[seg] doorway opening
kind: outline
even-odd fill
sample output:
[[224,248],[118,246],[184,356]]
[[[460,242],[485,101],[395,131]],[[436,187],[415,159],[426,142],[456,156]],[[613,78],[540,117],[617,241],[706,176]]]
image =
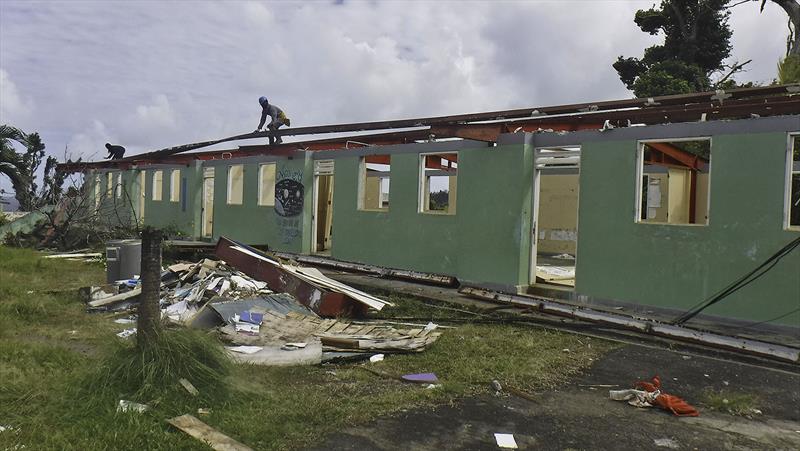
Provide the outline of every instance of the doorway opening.
[[209,168],[204,168],[203,175],[203,192],[202,196],[203,202],[201,212],[202,217],[201,221],[202,225],[202,236],[206,238],[211,238],[213,234],[213,220],[214,198],[214,181],[215,171],[213,167]]
[[321,160],[314,163],[314,208],[313,225],[314,237],[312,245],[312,252],[317,254],[330,255],[332,243],[332,230],[333,210],[332,206],[334,187],[334,162],[331,160]]
[[534,155],[535,167],[533,185],[533,210],[530,285],[545,285],[574,291],[576,276],[577,246],[578,240],[578,214],[580,159],[580,146],[566,146],[564,147],[536,149]]

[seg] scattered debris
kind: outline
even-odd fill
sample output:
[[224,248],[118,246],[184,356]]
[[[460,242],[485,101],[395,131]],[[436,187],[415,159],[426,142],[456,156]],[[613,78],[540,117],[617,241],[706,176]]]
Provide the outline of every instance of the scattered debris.
[[675,440],[668,438],[661,438],[659,439],[654,439],[654,445],[660,447],[664,447],[672,449],[679,449],[680,447],[679,443]]
[[171,425],[191,436],[205,443],[213,449],[220,451],[252,451],[251,448],[212,428],[195,417],[188,414],[183,415],[166,420]]
[[263,349],[263,347],[259,346],[235,346],[231,347],[226,347],[230,351],[246,354],[252,354],[257,352]]
[[3,431],[9,430],[9,431],[13,430],[13,427],[9,425],[0,425],[0,432],[5,432]]
[[517,449],[518,447],[513,434],[501,433],[493,433],[498,447],[502,448],[511,449]]
[[198,407],[197,412],[199,415],[210,415],[212,411],[212,409],[210,408],[199,408]]
[[126,339],[136,334],[137,330],[136,328],[132,328],[130,329],[126,329],[116,334],[117,336],[121,338]]
[[496,380],[492,380],[491,385],[495,395],[497,395],[501,394],[502,390],[502,385]]
[[178,381],[191,395],[195,396],[199,396],[199,391],[195,388],[193,384],[186,379],[182,378]]
[[372,355],[369,359],[371,363],[374,363],[379,362],[384,360],[385,355],[383,354],[374,354],[376,355]]
[[[335,294],[340,304],[346,296],[363,307],[379,309],[389,303],[326,277],[316,269],[286,264],[259,254],[256,250],[234,242],[222,249],[259,268],[278,268],[278,280],[258,280],[224,261],[207,259],[194,263],[181,262],[169,266],[161,274],[160,306],[163,320],[193,328],[218,329],[221,339],[228,344],[228,353],[235,361],[263,365],[290,365],[317,364],[323,361],[351,359],[368,359],[379,353],[423,351],[441,335],[438,324],[406,324],[400,329],[381,321],[359,321],[321,318],[319,313],[325,311],[320,305],[326,293]],[[103,286],[80,289],[90,311],[135,312],[142,289],[139,277]],[[128,338],[137,332],[133,327],[117,333],[120,338]],[[119,324],[134,323],[135,315],[113,321]],[[305,296],[307,305],[298,296]],[[326,304],[329,311],[334,304]]]
[[87,260],[100,259],[103,254],[99,253],[62,253],[60,254],[52,254],[43,257],[46,259],[62,259]]
[[654,405],[671,412],[677,416],[699,416],[699,412],[685,401],[679,397],[661,392],[661,381],[659,376],[654,376],[650,382],[640,381],[635,383],[635,389],[619,390],[609,390],[609,399],[620,401],[628,401],[629,404],[638,407],[650,407]]
[[439,382],[437,376],[433,373],[419,373],[415,374],[409,374],[401,376],[401,379],[405,381],[414,383],[435,384]]
[[122,413],[131,412],[142,413],[148,410],[149,406],[131,401],[124,400],[120,400],[117,407],[117,412],[124,412]]

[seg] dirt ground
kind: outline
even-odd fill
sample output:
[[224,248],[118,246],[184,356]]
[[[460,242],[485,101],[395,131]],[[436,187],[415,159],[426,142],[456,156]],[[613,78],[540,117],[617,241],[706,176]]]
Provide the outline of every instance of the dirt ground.
[[[313,450],[498,450],[493,433],[513,433],[520,449],[569,450],[627,449],[748,450],[777,449],[800,449],[800,375],[701,356],[629,345],[610,353],[583,374],[558,390],[534,394],[534,401],[514,396],[489,396],[465,399],[454,405],[422,410],[409,410],[395,416],[381,418],[363,426],[350,428],[330,436]],[[680,396],[702,412],[697,418],[679,418],[657,409],[640,409],[608,399],[608,388],[587,387],[591,385],[617,384],[622,388],[629,388],[633,382],[649,378],[656,374],[662,377],[663,391]],[[749,418],[716,411],[703,403],[709,390],[725,393],[742,393],[754,395],[753,407],[763,411]]]

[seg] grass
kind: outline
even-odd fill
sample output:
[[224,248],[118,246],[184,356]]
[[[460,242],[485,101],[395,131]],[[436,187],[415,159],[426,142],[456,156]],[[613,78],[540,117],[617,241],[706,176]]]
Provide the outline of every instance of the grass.
[[[112,315],[86,313],[74,290],[81,286],[102,283],[104,274],[101,264],[44,260],[36,252],[0,247],[0,424],[14,428],[0,433],[0,450],[24,444],[27,449],[179,449],[207,449],[204,445],[167,425],[164,419],[189,412],[223,432],[256,449],[295,449],[317,443],[329,433],[405,409],[457,402],[458,398],[488,393],[491,379],[533,393],[557,386],[612,347],[606,342],[526,326],[475,322],[484,318],[403,297],[391,296],[396,305],[375,315],[384,318],[411,317],[454,325],[429,350],[418,354],[392,355],[370,367],[392,375],[432,371],[442,380],[441,387],[430,389],[376,376],[359,368],[360,363],[281,368],[218,364],[219,344],[203,332],[180,330],[167,332],[149,357],[132,354],[132,344],[113,335],[129,325],[114,324]],[[147,404],[151,409],[141,414],[115,412],[120,398]],[[178,385],[179,376],[186,377],[202,392],[194,398]],[[201,356],[190,362],[177,357],[188,353]],[[212,409],[210,415],[198,415],[198,408]]]
[[752,394],[729,391],[718,391],[708,390],[703,393],[701,400],[702,403],[714,410],[734,415],[743,416],[748,416],[752,415],[758,411],[757,403],[759,398]]

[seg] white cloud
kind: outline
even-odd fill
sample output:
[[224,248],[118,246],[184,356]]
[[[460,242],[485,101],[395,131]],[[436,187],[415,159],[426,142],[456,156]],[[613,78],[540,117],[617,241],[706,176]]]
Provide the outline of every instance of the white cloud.
[[34,109],[34,105],[32,99],[21,95],[16,85],[11,79],[7,71],[0,67],[0,124],[19,124],[20,127],[28,121]]
[[[50,151],[68,148],[85,156],[103,157],[106,140],[126,146],[128,154],[251,131],[257,126],[260,110],[256,99],[263,94],[285,110],[296,126],[436,115],[630,97],[611,66],[618,55],[635,56],[660,39],[641,32],[632,21],[636,9],[649,7],[653,2],[627,1],[430,2],[387,2],[303,3],[281,2],[29,2],[2,0],[0,6],[1,117],[41,133]],[[752,4],[735,7],[731,21],[734,31],[734,54],[739,60],[754,59],[749,72],[738,79],[771,80],[785,41],[785,17],[780,9],[770,6],[761,15]]]

